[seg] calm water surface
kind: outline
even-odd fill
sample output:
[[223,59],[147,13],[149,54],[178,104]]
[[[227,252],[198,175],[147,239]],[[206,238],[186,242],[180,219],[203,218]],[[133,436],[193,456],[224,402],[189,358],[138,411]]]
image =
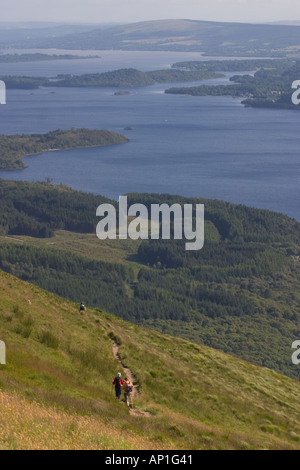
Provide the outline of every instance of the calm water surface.
[[[0,132],[4,134],[46,132],[59,128],[82,127],[107,129],[125,134],[131,141],[127,144],[104,148],[53,152],[25,158],[27,169],[20,171],[0,172],[0,178],[33,181],[41,181],[51,177],[55,183],[63,182],[77,189],[116,198],[127,192],[155,192],[214,198],[282,212],[300,221],[299,187],[300,165],[300,112],[244,108],[239,100],[228,97],[189,97],[163,94],[168,85],[156,85],[151,87],[129,89],[131,95],[115,96],[115,88],[95,89],[72,88],[66,89],[43,89],[31,91],[18,90],[8,91],[7,105],[0,107]],[[144,54],[136,53],[134,66],[144,70],[147,63],[151,69],[169,65],[177,60],[184,60],[185,54],[171,55],[167,53],[151,53],[146,60]],[[122,68],[129,57],[120,52],[107,55],[107,69],[111,69],[111,62],[120,63]],[[37,67],[50,67],[53,73],[65,73],[57,70],[55,63],[39,63]],[[78,61],[76,74],[84,73],[82,60]],[[21,64],[11,64],[6,68],[8,74],[16,66]],[[226,79],[204,83],[226,83]],[[70,67],[70,61],[64,61],[66,67]],[[130,131],[123,130],[128,126],[133,127]]]

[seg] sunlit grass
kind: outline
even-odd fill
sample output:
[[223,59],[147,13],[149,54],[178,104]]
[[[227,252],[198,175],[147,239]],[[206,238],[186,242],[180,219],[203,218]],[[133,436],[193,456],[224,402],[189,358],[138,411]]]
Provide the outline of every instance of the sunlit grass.
[[[300,389],[299,383],[267,369],[257,367],[233,357],[211,349],[127,323],[99,310],[89,310],[81,315],[77,306],[8,275],[0,272],[0,338],[7,344],[7,366],[0,366],[0,448],[7,449],[219,449],[300,449],[300,405],[297,399]],[[124,404],[115,401],[111,382],[118,371],[123,372],[112,351],[112,345],[117,337],[123,364],[134,373],[140,392],[133,403],[136,409],[150,413],[150,417],[144,418],[130,415]]]
[[0,391],[0,405],[1,409],[0,420],[0,450],[14,450],[18,449],[31,450],[52,450],[56,449],[69,450],[91,450],[95,449],[100,450],[118,449],[123,450],[151,447],[151,443],[135,434],[124,429],[117,432],[115,427],[103,422],[96,417],[86,416],[81,416],[75,413],[71,414],[54,408],[25,400],[12,393],[4,393]]
[[26,236],[2,237],[3,240],[7,239],[16,242],[30,244],[41,247],[48,247],[66,249],[76,253],[98,261],[118,263],[125,263],[128,255],[136,254],[141,241],[123,240],[99,240],[95,234],[82,234],[65,231],[56,231],[53,238],[34,238]]

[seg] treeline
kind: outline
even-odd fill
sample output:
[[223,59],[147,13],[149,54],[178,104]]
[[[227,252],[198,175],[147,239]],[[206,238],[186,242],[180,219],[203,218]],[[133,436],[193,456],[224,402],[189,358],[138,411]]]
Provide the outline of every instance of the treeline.
[[56,293],[60,296],[79,303],[83,301],[90,306],[100,306],[107,310],[117,311],[122,300],[127,298],[126,285],[133,282],[134,275],[132,269],[122,265],[94,261],[78,255],[61,250],[55,250],[32,247],[24,244],[16,245],[3,242],[0,246],[0,269],[24,280],[35,284],[48,291]]
[[248,106],[281,108],[286,109],[286,108],[300,110],[299,106],[294,105],[291,99],[293,91],[291,87],[293,82],[300,76],[300,61],[275,61],[267,67],[259,69],[254,76],[250,75],[236,75],[231,77],[231,81],[235,83],[234,85],[227,85],[190,87],[170,88],[165,93],[178,94],[186,94],[194,96],[222,96],[245,97],[246,99],[242,103]]
[[[122,265],[99,262],[62,250],[39,248],[22,244],[15,244],[2,242],[0,252],[0,268],[22,279],[33,283],[47,290],[74,301],[85,300],[89,305],[107,310],[127,320],[138,322],[147,319],[155,319],[189,321],[197,322],[203,315],[210,318],[229,316],[240,317],[247,315],[254,315],[257,310],[258,304],[245,293],[240,293],[237,297],[233,285],[226,285],[233,273],[226,273],[226,265],[222,271],[222,279],[202,279],[200,269],[196,271],[187,269],[167,269],[157,270],[141,269],[138,276],[138,282],[133,284],[134,274],[132,269]],[[128,296],[128,288],[132,289],[134,295]],[[211,259],[209,263],[217,269],[217,265]]]
[[[100,196],[72,190],[64,185],[58,186],[51,185],[51,181],[40,183],[17,182],[0,180],[0,233],[5,234],[29,234],[27,230],[22,233],[22,225],[19,221],[24,221],[24,227],[36,224],[44,224],[51,230],[57,230],[61,229],[83,233],[94,233],[99,221],[96,217],[96,208],[105,201],[116,205],[116,203]],[[221,201],[165,195],[137,194],[128,194],[128,206],[137,203],[145,204],[150,214],[151,204],[161,204],[165,203],[170,206],[174,204],[201,204],[205,204],[205,240],[216,244],[226,240],[236,243],[246,243],[265,244],[279,243],[291,246],[300,244],[300,223],[282,214],[260,209],[255,209],[241,205],[235,205]],[[199,256],[203,257],[203,250],[187,254],[185,250],[178,250],[191,258]]]
[[198,61],[192,61],[178,62],[172,65],[172,68],[187,71],[198,71],[221,72],[234,72],[253,71],[267,68],[282,67],[286,68],[294,64],[294,60],[278,59],[243,59],[239,60],[220,60]]
[[96,209],[99,205],[108,201],[105,197],[73,191],[63,186],[52,186],[51,183],[40,183],[12,182],[0,180],[0,235],[24,235],[42,238],[47,238],[52,236],[54,230],[65,230],[83,233],[95,233],[95,228],[97,223],[96,214]]
[[144,241],[139,248],[138,255],[138,259],[143,263],[155,268],[164,269],[188,268],[192,272],[195,279],[205,282],[226,282],[229,278],[236,277],[245,277],[269,275],[277,271],[281,271],[287,264],[286,255],[265,244],[251,243],[235,243],[213,244],[208,242],[201,251],[189,252],[185,252],[184,244],[177,241]]
[[[230,255],[242,248],[236,245],[229,247],[227,256],[222,260],[222,248],[229,243],[222,242],[217,255],[213,255],[213,250],[207,250],[203,263],[199,262],[199,266],[167,269],[160,264],[140,270],[136,282],[132,269],[118,264],[97,262],[61,249],[38,248],[24,244],[0,242],[0,269],[78,303],[84,301],[88,307],[94,307],[111,312],[124,319],[138,324],[145,325],[226,351],[258,364],[270,367],[295,377],[296,370],[287,363],[284,348],[276,350],[268,345],[290,343],[289,338],[296,334],[300,313],[297,307],[296,286],[282,283],[285,275],[292,268],[291,259],[279,251],[260,247],[252,247],[232,259]],[[182,247],[178,247],[173,253],[177,256]],[[260,258],[260,268],[254,266]],[[224,265],[219,266],[220,259]]]
[[[257,242],[265,244],[272,242],[291,243],[300,244],[300,223],[283,214],[278,213],[263,209],[257,209],[241,205],[235,205],[224,201],[168,195],[144,194],[137,194],[133,193],[128,195],[128,204],[131,205],[137,202],[144,204],[150,212],[151,204],[161,204],[165,203],[170,206],[174,204],[191,204],[195,207],[196,204],[205,204],[205,229],[209,227],[209,233],[205,233],[205,239],[212,240],[215,236],[217,231],[222,240],[228,240],[240,242]],[[215,229],[214,231],[208,222],[212,223]]]
[[299,106],[294,105],[291,100],[291,96],[294,90],[291,89],[292,83],[300,77],[300,63],[299,61],[288,67],[282,65],[270,70],[269,69],[265,69],[257,71],[254,77],[248,76],[235,76],[230,79],[244,87],[248,87],[254,89],[253,96],[250,101],[248,98],[243,104],[258,107],[273,107],[287,109],[299,109]]
[[147,75],[156,82],[159,83],[182,82],[193,81],[197,81],[210,79],[217,78],[221,78],[225,75],[212,71],[203,69],[204,70],[178,70],[174,68],[169,70],[161,70],[146,72]]
[[249,90],[249,86],[231,85],[200,85],[202,86],[190,87],[179,87],[167,89],[165,92],[167,94],[177,94],[181,95],[202,96],[224,96],[243,97],[250,92]]
[[150,86],[159,83],[163,83],[197,81],[214,78],[218,78],[223,76],[212,71],[202,70],[198,70],[188,71],[172,69],[143,72],[133,68],[127,68],[101,73],[85,74],[76,76],[76,75],[65,74],[57,76],[55,81],[44,78],[4,76],[0,77],[5,82],[8,89],[34,89],[42,87],[135,87]]
[[49,132],[45,134],[19,135],[14,135],[8,136],[4,135],[0,135],[0,169],[4,170],[21,169],[25,167],[24,162],[21,160],[26,156],[46,152],[50,150],[79,148],[98,147],[119,144],[129,142],[126,136],[105,130],[77,129],[74,128],[70,130],[57,130]]
[[113,71],[95,74],[88,74],[77,76],[72,76],[72,75],[61,77],[60,81],[52,82],[48,86],[65,87],[133,87],[154,85],[155,81],[144,72],[131,68],[126,69],[121,69]]
[[0,76],[0,80],[4,81],[7,89],[24,89],[33,90],[43,86],[48,86],[49,82],[48,78],[36,77],[14,76]]
[[[300,268],[297,259],[300,254],[300,223],[280,214],[217,201],[166,195],[129,194],[127,204],[142,203],[150,209],[151,204],[189,204],[205,203],[205,245],[201,251],[186,252],[183,241],[142,241],[135,257],[128,255],[128,261],[124,264],[98,262],[92,259],[92,251],[80,256],[69,248],[50,246],[41,248],[25,241],[0,239],[0,269],[76,302],[84,301],[88,305],[111,312],[129,321],[148,326],[229,352],[252,362],[279,370],[294,377],[297,372],[286,360],[286,343],[290,352],[291,339],[299,336],[300,302],[299,286]],[[103,198],[44,183],[36,184],[0,181],[0,235],[27,234],[34,236],[50,236],[53,231],[58,229],[94,233],[97,225],[96,209],[102,202],[112,202]]]

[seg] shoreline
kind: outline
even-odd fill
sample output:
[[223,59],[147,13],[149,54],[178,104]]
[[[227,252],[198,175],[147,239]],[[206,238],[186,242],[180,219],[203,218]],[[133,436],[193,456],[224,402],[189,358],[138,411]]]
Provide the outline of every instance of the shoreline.
[[[117,136],[124,139],[123,141],[100,144],[92,145],[86,145],[72,146],[64,148],[49,148],[36,152],[30,153],[17,157],[16,160],[12,161],[10,166],[2,169],[0,165],[0,171],[12,171],[23,170],[27,168],[27,167],[23,161],[23,159],[34,156],[45,154],[49,152],[67,151],[78,150],[107,147],[128,143],[131,141],[127,137],[121,134],[116,133],[114,132],[108,131],[112,136]],[[9,138],[14,136],[2,136]],[[32,136],[28,135],[29,139]],[[88,129],[89,132],[93,130]],[[20,135],[16,137],[21,137]]]

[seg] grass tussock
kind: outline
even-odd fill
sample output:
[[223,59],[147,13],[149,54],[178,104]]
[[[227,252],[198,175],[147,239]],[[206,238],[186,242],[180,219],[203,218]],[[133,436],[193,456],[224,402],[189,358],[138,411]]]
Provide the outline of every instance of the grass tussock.
[[0,422],[0,450],[15,450],[19,449],[30,450],[53,450],[57,449],[68,450],[94,450],[108,450],[116,448],[124,450],[135,449],[145,446],[145,442],[133,433],[124,431],[116,434],[114,426],[104,425],[99,419],[88,416],[82,416],[65,412],[55,408],[28,401],[12,393],[4,393],[0,391],[0,405],[1,409]]

